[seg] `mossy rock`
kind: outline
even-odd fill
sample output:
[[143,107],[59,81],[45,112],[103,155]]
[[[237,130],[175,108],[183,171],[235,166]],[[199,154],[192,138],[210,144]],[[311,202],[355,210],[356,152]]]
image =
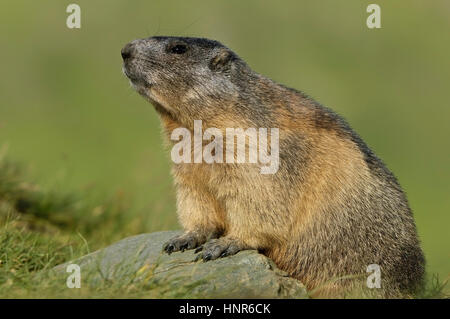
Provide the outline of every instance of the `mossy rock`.
[[235,255],[206,262],[200,261],[194,262],[195,255],[193,250],[168,254],[162,252],[162,245],[171,238],[181,233],[178,231],[166,231],[147,234],[142,234],[124,239],[108,247],[92,253],[72,262],[57,266],[52,270],[52,274],[70,276],[66,271],[67,265],[74,263],[81,267],[81,282],[92,286],[99,286],[108,282],[113,284],[132,285],[141,284],[150,291],[157,291],[156,297],[167,298],[307,298],[306,288],[297,280],[288,276],[285,272],[279,270],[271,260],[254,250],[242,251]]

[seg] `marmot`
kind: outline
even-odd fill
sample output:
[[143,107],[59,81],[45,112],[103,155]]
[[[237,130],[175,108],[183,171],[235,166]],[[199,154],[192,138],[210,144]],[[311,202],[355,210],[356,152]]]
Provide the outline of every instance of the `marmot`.
[[175,128],[183,127],[192,132],[194,120],[201,120],[204,128],[213,127],[223,131],[227,128],[279,128],[279,170],[274,174],[261,174],[259,163],[174,163],[172,170],[177,192],[177,214],[186,233],[169,241],[163,248],[168,253],[197,248],[205,261],[234,254],[243,249],[256,249],[272,259],[277,266],[302,282],[319,297],[347,297],[357,288],[363,294],[369,290],[366,285],[368,265],[378,264],[381,272],[381,289],[371,289],[383,297],[410,297],[423,283],[425,262],[418,238],[415,223],[405,195],[395,177],[341,117],[301,92],[277,83],[255,72],[235,53],[217,41],[200,38],[159,36],[131,41],[122,49],[123,71],[137,91],[154,105],[160,117],[163,128],[169,138]]

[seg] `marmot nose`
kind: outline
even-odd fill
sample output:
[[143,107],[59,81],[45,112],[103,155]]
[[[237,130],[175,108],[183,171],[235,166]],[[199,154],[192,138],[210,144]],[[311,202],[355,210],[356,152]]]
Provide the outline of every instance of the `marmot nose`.
[[121,55],[123,59],[124,60],[129,59],[132,55],[134,47],[133,44],[129,43],[125,45],[121,51]]

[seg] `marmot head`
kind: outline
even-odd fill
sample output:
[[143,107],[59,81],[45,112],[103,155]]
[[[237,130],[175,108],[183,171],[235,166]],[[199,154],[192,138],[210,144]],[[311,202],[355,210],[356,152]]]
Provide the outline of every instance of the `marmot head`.
[[179,37],[157,37],[135,40],[125,45],[121,52],[123,60],[123,71],[130,80],[133,87],[156,107],[158,111],[168,114],[177,119],[185,118],[206,120],[209,116],[213,116],[224,101],[230,101],[240,93],[236,86],[237,80],[242,78],[248,68],[244,62],[232,51],[217,41],[199,38]]

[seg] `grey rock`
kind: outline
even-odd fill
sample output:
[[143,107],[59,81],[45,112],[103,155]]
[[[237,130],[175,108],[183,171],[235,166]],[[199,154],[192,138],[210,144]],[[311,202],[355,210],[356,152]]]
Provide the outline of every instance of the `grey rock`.
[[87,255],[77,260],[56,267],[52,270],[51,274],[68,276],[66,269],[67,265],[73,263],[80,266],[83,284],[99,286],[107,282],[123,285],[141,283],[150,290],[157,291],[157,297],[166,298],[307,298],[306,288],[296,279],[288,277],[286,273],[277,268],[271,260],[254,250],[242,251],[235,255],[206,262],[200,261],[194,262],[195,255],[193,250],[168,254],[162,252],[162,245],[171,238],[179,234],[179,231],[165,231],[148,234],[142,234],[124,239],[110,246]]

